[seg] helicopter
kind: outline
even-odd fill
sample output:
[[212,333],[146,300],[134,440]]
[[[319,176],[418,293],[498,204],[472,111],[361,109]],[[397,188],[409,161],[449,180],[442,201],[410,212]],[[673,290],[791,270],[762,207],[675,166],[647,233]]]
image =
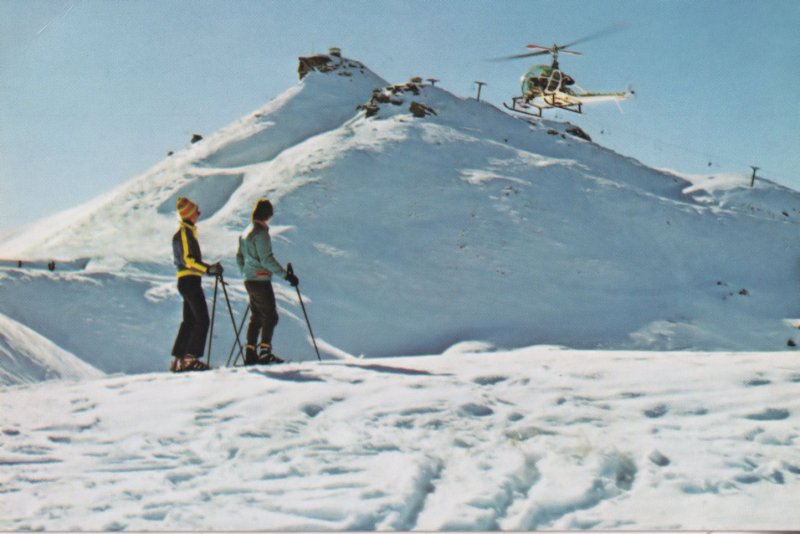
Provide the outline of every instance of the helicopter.
[[620,27],[613,27],[562,45],[554,44],[550,47],[532,44],[526,47],[534,51],[495,59],[495,61],[512,60],[543,55],[551,55],[551,65],[540,64],[531,66],[521,77],[521,94],[512,98],[511,106],[503,102],[504,107],[514,112],[535,117],[542,117],[543,110],[555,108],[582,114],[583,104],[613,101],[618,102],[626,99],[635,94],[632,89],[616,92],[589,92],[577,85],[573,77],[560,69],[558,58],[560,54],[580,55],[582,54],[569,48],[575,45],[618,30]]

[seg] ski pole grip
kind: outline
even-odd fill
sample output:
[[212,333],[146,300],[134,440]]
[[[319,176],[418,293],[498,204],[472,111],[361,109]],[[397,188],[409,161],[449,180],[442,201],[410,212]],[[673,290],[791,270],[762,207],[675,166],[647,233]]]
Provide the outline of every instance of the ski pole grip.
[[291,263],[288,263],[287,266],[287,272],[290,274],[294,274],[293,268]]

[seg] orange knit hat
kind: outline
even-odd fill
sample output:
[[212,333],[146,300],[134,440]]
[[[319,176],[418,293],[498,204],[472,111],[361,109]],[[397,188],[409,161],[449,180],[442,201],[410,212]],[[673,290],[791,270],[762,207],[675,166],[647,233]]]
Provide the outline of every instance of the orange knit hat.
[[178,212],[179,216],[182,220],[186,220],[190,218],[195,212],[199,212],[199,208],[197,204],[193,202],[189,199],[185,197],[178,197],[176,204],[176,208]]

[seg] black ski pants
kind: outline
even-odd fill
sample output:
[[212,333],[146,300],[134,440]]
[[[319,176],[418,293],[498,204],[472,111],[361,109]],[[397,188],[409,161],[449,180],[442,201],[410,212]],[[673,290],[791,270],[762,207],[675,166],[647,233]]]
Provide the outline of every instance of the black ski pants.
[[273,288],[271,281],[245,281],[245,286],[248,293],[251,312],[251,316],[247,332],[247,344],[255,346],[258,341],[259,332],[261,336],[260,342],[271,344],[274,330],[279,320]]
[[201,281],[201,276],[188,275],[178,279],[178,290],[183,298],[183,318],[171,354],[176,357],[181,357],[188,354],[200,358],[203,354],[210,321],[208,309]]

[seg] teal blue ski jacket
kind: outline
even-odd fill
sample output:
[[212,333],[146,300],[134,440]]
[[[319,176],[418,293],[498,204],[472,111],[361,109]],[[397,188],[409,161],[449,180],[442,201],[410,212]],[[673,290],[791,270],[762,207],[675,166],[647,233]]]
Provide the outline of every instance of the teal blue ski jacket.
[[271,281],[273,274],[285,279],[287,274],[286,269],[276,260],[272,248],[268,225],[255,221],[239,236],[239,245],[236,257],[237,263],[245,281]]

